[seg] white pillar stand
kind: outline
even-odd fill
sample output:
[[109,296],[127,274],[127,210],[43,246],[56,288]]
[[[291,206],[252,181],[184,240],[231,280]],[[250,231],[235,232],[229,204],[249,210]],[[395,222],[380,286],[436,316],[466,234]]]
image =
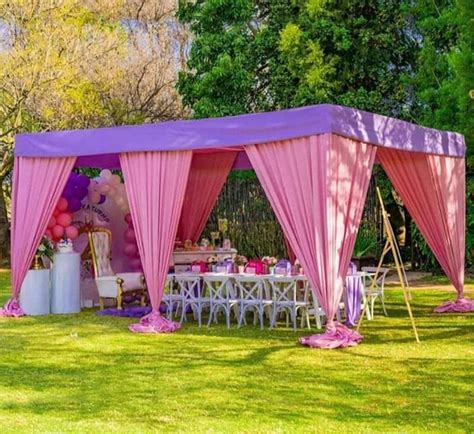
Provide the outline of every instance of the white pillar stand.
[[75,252],[69,253],[54,253],[51,281],[52,283],[51,298],[51,313],[76,313],[80,312],[80,254]]
[[28,315],[46,315],[50,313],[50,269],[45,269],[43,270],[29,270],[22,285],[20,295],[20,305],[23,311]]

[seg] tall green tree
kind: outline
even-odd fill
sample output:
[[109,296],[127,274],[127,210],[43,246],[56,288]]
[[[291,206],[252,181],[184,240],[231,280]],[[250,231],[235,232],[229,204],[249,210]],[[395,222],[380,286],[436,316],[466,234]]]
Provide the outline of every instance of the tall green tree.
[[467,149],[467,193],[466,197],[467,211],[467,223],[466,242],[468,263],[474,263],[474,2],[470,0],[420,0],[415,3],[413,11],[420,49],[417,57],[416,72],[412,79],[415,105],[413,111],[417,122],[426,126],[446,130],[459,132],[465,135]]
[[5,199],[8,199],[13,158],[14,136],[17,132],[91,127],[156,121],[182,117],[183,111],[175,86],[178,71],[183,64],[187,35],[174,19],[176,0],[151,1],[147,0],[110,0],[106,2],[94,2],[75,0],[0,0],[0,184],[6,194],[0,194],[0,262],[8,257],[9,229]]
[[179,87],[184,103],[192,108],[196,117],[213,116],[283,108],[325,102],[338,103],[398,116],[407,116],[407,90],[403,78],[412,71],[415,54],[415,42],[406,29],[409,9],[407,0],[370,1],[286,0],[259,1],[255,0],[198,0],[181,2],[178,14],[181,21],[189,25],[194,37],[189,56],[188,71],[180,74]]

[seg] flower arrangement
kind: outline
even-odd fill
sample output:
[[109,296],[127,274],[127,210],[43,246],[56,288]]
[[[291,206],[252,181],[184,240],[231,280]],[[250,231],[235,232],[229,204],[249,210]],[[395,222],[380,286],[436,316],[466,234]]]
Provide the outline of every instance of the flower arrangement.
[[207,258],[207,263],[211,265],[216,265],[219,260],[217,256],[213,255],[211,255],[211,256]]
[[244,256],[242,255],[236,255],[234,259],[234,263],[238,266],[244,266],[248,263],[248,259]]
[[43,237],[38,247],[36,254],[38,257],[42,258],[46,257],[47,258],[52,262],[54,253],[54,244],[48,237],[44,236]]
[[210,249],[210,244],[209,239],[205,238],[202,238],[200,244],[200,250],[205,251]]
[[278,261],[277,257],[265,256],[262,258],[262,262],[269,267],[272,267],[276,265]]

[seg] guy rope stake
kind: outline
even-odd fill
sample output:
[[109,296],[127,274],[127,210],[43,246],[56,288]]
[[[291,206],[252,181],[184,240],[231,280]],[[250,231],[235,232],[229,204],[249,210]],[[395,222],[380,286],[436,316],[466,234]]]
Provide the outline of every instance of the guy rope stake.
[[384,247],[373,279],[368,291],[367,297],[365,297],[362,311],[357,326],[357,332],[360,328],[366,311],[368,307],[368,301],[374,288],[386,254],[391,251],[393,256],[398,276],[403,292],[405,302],[412,326],[416,341],[418,344],[420,342],[415,322],[410,303],[411,298],[411,294],[406,274],[398,245],[389,219],[389,215],[386,211],[379,188],[378,186],[376,189],[381,208],[386,236],[386,242]]

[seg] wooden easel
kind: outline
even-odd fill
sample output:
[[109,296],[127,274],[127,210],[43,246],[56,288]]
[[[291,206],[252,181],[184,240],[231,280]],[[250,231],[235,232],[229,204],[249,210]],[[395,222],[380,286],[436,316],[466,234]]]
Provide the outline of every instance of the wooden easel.
[[376,189],[382,212],[385,233],[387,238],[373,279],[368,291],[367,297],[365,297],[362,311],[357,326],[357,332],[360,328],[367,308],[371,293],[374,289],[381,268],[386,254],[391,251],[393,256],[398,276],[401,284],[408,313],[410,318],[416,341],[418,344],[420,342],[415,322],[410,303],[411,298],[411,294],[406,274],[398,245],[389,219],[389,215],[386,210],[383,202],[379,187],[376,188]]

